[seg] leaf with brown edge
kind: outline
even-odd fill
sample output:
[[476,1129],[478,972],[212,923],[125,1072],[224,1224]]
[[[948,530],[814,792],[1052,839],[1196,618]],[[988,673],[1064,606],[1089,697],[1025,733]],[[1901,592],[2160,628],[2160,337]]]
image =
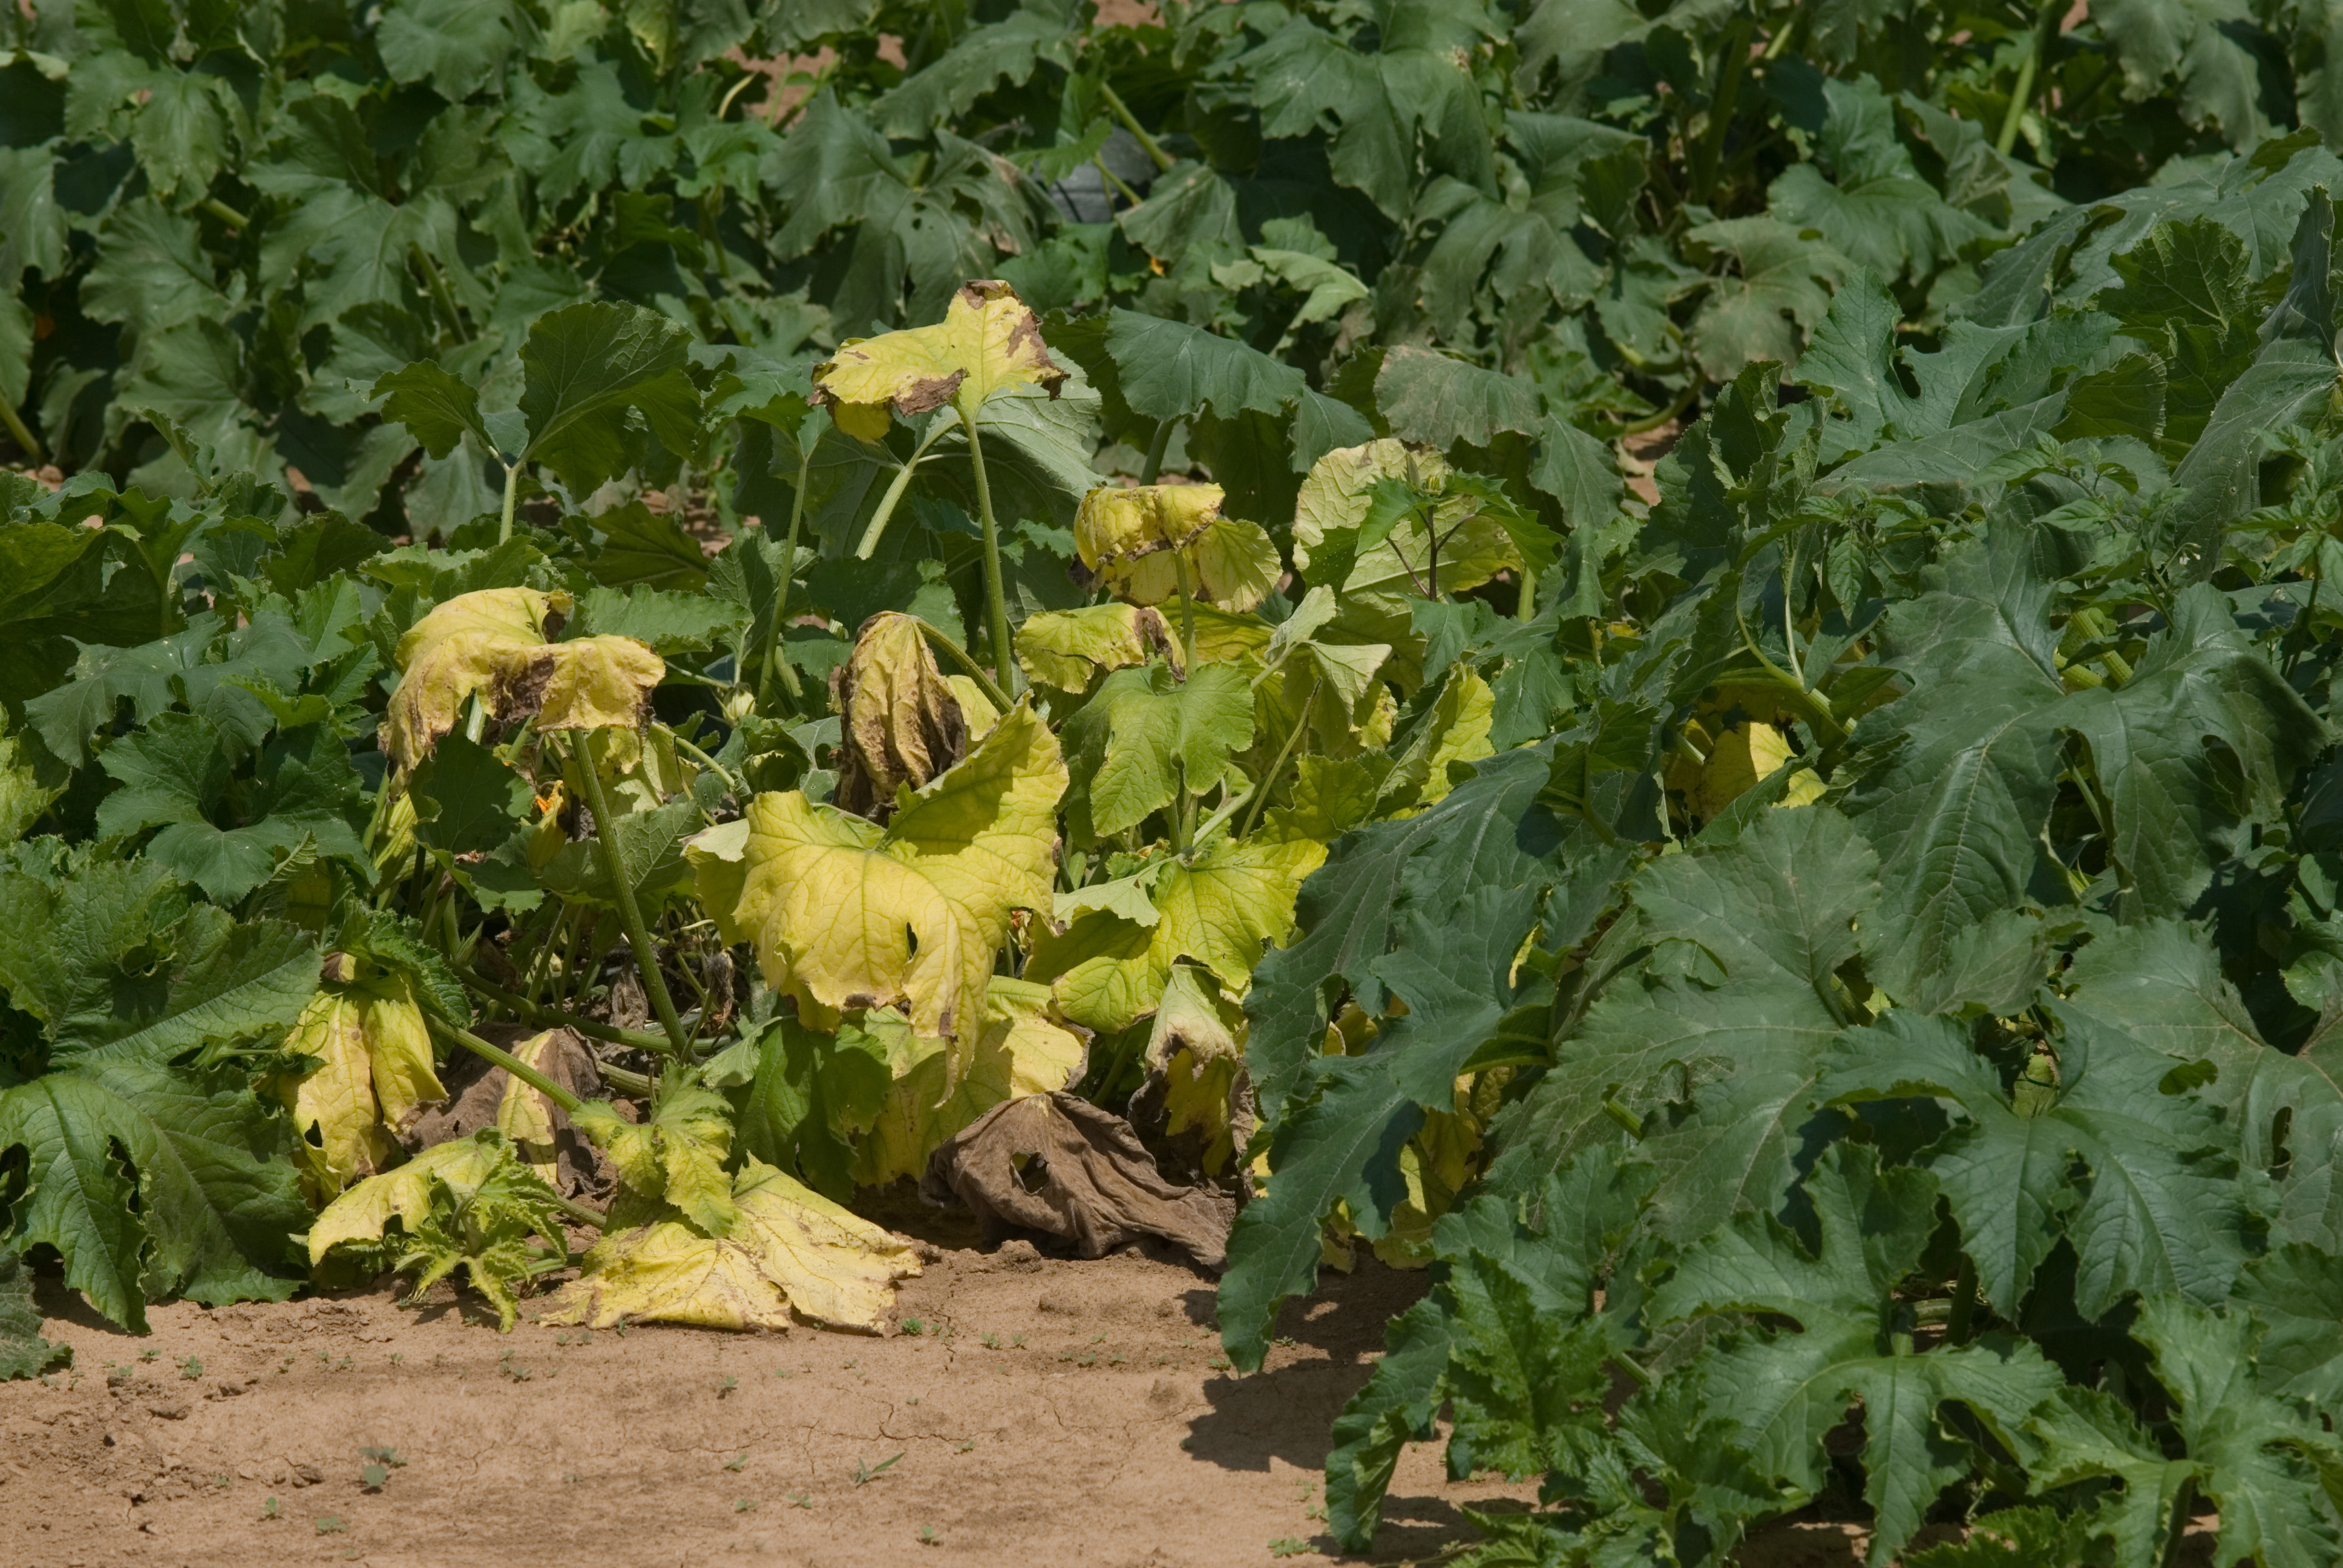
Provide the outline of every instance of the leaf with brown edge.
[[650,692],[665,676],[665,663],[654,650],[633,638],[608,636],[550,642],[568,616],[569,596],[525,588],[498,588],[461,595],[437,607],[402,637],[396,652],[404,676],[388,707],[381,732],[383,748],[402,769],[411,767],[458,722],[468,700],[478,695],[499,720],[533,719],[538,729],[638,729],[648,716]]
[[1177,664],[1179,654],[1176,639],[1161,612],[1152,607],[1111,601],[1069,610],[1040,612],[1030,617],[1015,630],[1017,659],[1032,682],[1071,693],[1083,693],[1099,673],[1145,663],[1158,654]]
[[1144,1124],[1161,1115],[1169,1139],[1193,1133],[1202,1144],[1199,1165],[1216,1177],[1226,1172],[1236,1151],[1250,1141],[1255,1123],[1249,1081],[1243,1064],[1244,1020],[1241,1000],[1227,994],[1209,972],[1191,964],[1173,967],[1159,1002],[1143,1059],[1149,1073],[1131,1101],[1131,1116]]
[[966,756],[970,735],[962,706],[940,670],[915,617],[890,612],[865,621],[850,658],[832,677],[841,724],[837,784],[831,800],[837,808],[883,824],[895,813],[899,789],[918,789]]
[[937,1203],[957,1197],[990,1225],[1035,1231],[1067,1239],[1085,1257],[1095,1258],[1142,1236],[1154,1236],[1182,1248],[1202,1266],[1216,1269],[1223,1264],[1234,1203],[1221,1193],[1167,1181],[1127,1121],[1070,1093],[1027,1096],[997,1108],[935,1151],[921,1183],[921,1195]]
[[921,1173],[933,1149],[992,1107],[1011,1099],[1068,1089],[1080,1079],[1087,1063],[1089,1031],[1069,1024],[1056,1013],[1047,986],[996,975],[985,998],[985,1026],[958,1081],[946,1085],[946,1053],[939,1042],[921,1040],[892,1014],[870,1014],[861,1027],[882,1040],[894,1079],[874,1124],[858,1144],[855,1181],[873,1187]]
[[287,1051],[316,1059],[318,1066],[278,1081],[278,1095],[290,1111],[301,1137],[294,1151],[311,1201],[326,1203],[353,1181],[390,1165],[397,1150],[392,1132],[417,1106],[447,1097],[435,1071],[433,1049],[419,1006],[405,976],[338,954],[329,964],[327,984],[313,997],[286,1038]]
[[969,416],[997,393],[1020,386],[1039,385],[1054,398],[1067,374],[1053,362],[1041,337],[1039,320],[1005,281],[983,280],[967,283],[952,296],[942,322],[841,343],[832,358],[814,367],[811,402],[830,406],[841,430],[869,441],[883,437],[893,416],[911,417],[950,405]]
[[1215,485],[1165,485],[1131,487],[1107,486],[1091,489],[1078,509],[1074,528],[1076,549],[1082,566],[1116,596],[1134,605],[1160,605],[1178,598],[1182,566],[1185,566],[1196,599],[1238,614],[1253,609],[1274,585],[1282,567],[1275,545],[1259,526],[1222,515],[1223,490]]

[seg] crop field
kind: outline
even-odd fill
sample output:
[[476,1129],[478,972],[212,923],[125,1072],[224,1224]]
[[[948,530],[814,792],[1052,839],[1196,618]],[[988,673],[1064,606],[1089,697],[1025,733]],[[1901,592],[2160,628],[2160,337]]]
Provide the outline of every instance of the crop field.
[[1496,1568],[2318,1568],[2343,1562],[2343,9],[2270,0],[11,0],[0,8],[0,1562],[510,1561],[1210,1568],[1321,1557]]

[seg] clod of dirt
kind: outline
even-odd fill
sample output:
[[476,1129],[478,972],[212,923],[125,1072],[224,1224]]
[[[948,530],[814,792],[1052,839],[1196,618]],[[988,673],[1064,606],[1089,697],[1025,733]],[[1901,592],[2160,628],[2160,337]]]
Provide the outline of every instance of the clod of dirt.
[[1234,1209],[1231,1200],[1208,1189],[1183,1187],[1165,1180],[1127,1121],[1069,1092],[1026,1096],[998,1107],[934,1151],[921,1183],[921,1195],[940,1204],[955,1196],[990,1223],[1064,1237],[1085,1257],[1094,1259],[1143,1236],[1158,1237],[1179,1247],[1206,1268],[1222,1268]]
[[[482,1128],[497,1126],[512,1081],[507,1070],[465,1052],[447,1070],[449,1099],[415,1117],[400,1133],[409,1152],[469,1136]],[[601,1196],[612,1186],[611,1176],[595,1148],[572,1126],[567,1115],[538,1091],[524,1088],[535,1113],[528,1118],[535,1126],[508,1128],[523,1145],[523,1157],[542,1169],[548,1164],[558,1175],[554,1184],[565,1196]],[[597,1060],[582,1038],[568,1030],[556,1030],[536,1055],[535,1066],[583,1100],[599,1099],[604,1091]],[[522,1030],[488,1030],[492,1043],[515,1047]],[[530,1133],[550,1130],[550,1141],[539,1147]]]

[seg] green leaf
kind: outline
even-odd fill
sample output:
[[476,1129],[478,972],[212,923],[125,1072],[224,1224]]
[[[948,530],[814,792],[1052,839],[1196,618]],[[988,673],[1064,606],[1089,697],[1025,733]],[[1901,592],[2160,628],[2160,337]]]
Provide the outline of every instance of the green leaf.
[[843,1204],[854,1194],[855,1134],[868,1132],[876,1123],[894,1081],[883,1042],[858,1029],[844,1029],[835,1037],[823,1035],[786,1019],[770,1025],[759,1043],[756,1073],[740,1100],[739,1152],[795,1173],[816,1191]]
[[548,464],[579,499],[628,465],[628,412],[637,410],[650,431],[671,453],[687,454],[696,447],[699,419],[699,393],[685,371],[690,334],[683,327],[641,307],[591,302],[568,306],[540,317],[531,325],[520,355],[525,375],[519,407],[529,428],[526,457]]
[[1082,779],[1068,795],[1068,824],[1077,842],[1087,845],[1132,828],[1176,800],[1181,790],[1201,795],[1221,780],[1232,757],[1252,744],[1253,700],[1251,686],[1239,668],[1223,664],[1202,665],[1182,682],[1163,664],[1111,672],[1065,729],[1069,764]]
[[490,750],[469,739],[459,730],[443,737],[435,749],[417,765],[407,788],[417,807],[416,839],[452,856],[494,851],[505,844],[527,819],[533,795],[528,781]]
[[39,1334],[45,1320],[35,1302],[33,1275],[14,1249],[0,1250],[0,1382],[38,1376],[53,1369],[72,1363],[72,1347],[53,1344]]
[[1769,359],[1793,365],[1798,360],[1804,332],[1813,330],[1830,307],[1829,289],[1850,271],[1853,264],[1812,230],[1804,230],[1770,216],[1716,221],[1688,230],[1684,241],[1734,265],[1735,273],[1714,279],[1689,331],[1693,349],[1702,367],[1713,379],[1728,380],[1747,365]]
[[2343,1519],[2338,1519],[2334,1482],[2343,1472],[2343,1444],[2297,1405],[2259,1390],[2255,1365],[2262,1336],[2261,1326],[2245,1312],[2217,1312],[2195,1302],[2157,1296],[2142,1302],[2134,1332],[2154,1355],[2156,1371],[2177,1408],[2174,1419],[2199,1489],[2221,1512],[2215,1550],[2218,1562],[2252,1562],[2262,1568],[2332,1560],[2343,1547]]
[[386,419],[402,423],[434,458],[446,458],[465,437],[470,436],[477,454],[494,455],[501,450],[484,426],[475,388],[429,360],[422,360],[377,378],[371,387],[371,397],[384,399],[381,412]]
[[1939,1406],[1957,1402],[1989,1432],[2005,1438],[2061,1388],[2061,1375],[2030,1342],[1995,1336],[1917,1355],[1891,1343],[1885,1308],[1919,1261],[1934,1222],[1936,1181],[1924,1171],[1877,1171],[1869,1150],[1841,1143],[1824,1157],[1805,1186],[1820,1243],[1810,1251],[1789,1227],[1769,1214],[1745,1214],[1684,1254],[1645,1309],[1652,1322],[1725,1312],[1764,1312],[1795,1321],[1796,1332],[1750,1327],[1704,1362],[1698,1375],[1707,1406],[1730,1415],[1762,1473],[1780,1478],[1791,1497],[1815,1495],[1825,1479],[1824,1439],[1858,1399],[1865,1408],[1865,1495],[1876,1519],[1868,1561],[1885,1564],[1908,1541],[1944,1487],[1966,1475],[1974,1461],[1966,1442],[1939,1421]]
[[1459,443],[1487,447],[1500,430],[1534,436],[1544,428],[1536,389],[1526,381],[1410,346],[1393,348],[1385,357],[1375,380],[1375,399],[1393,435],[1445,451]]
[[1155,420],[1185,417],[1204,407],[1225,418],[1245,409],[1273,415],[1282,412],[1307,390],[1303,373],[1242,343],[1172,320],[1117,309],[1111,313],[1105,347],[1120,375],[1120,394],[1135,415]]
[[286,1141],[285,1122],[255,1098],[241,1070],[192,1070],[136,1060],[90,1061],[0,1092],[0,1151],[24,1150],[27,1180],[11,1246],[53,1245],[64,1260],[65,1282],[113,1322],[144,1333],[146,1301],[176,1293],[213,1305],[247,1299],[286,1300],[302,1282],[287,1238],[307,1221],[292,1164],[278,1156]]
[[1005,82],[1013,86],[1024,84],[1044,59],[1069,72],[1073,68],[1072,45],[1081,27],[1071,0],[1021,0],[1020,6],[1002,19],[968,29],[944,52],[916,71],[877,105],[880,126],[889,136],[911,137],[932,126],[952,123],[980,97]]
[[[1844,1040],[1816,1095],[1828,1102],[1934,1095],[1959,1111],[1963,1121],[1931,1146],[1923,1161],[1940,1181],[1986,1299],[2004,1318],[2013,1318],[2034,1273],[2062,1233],[2081,1259],[2075,1288],[2077,1310],[2094,1320],[2127,1292],[2180,1293],[2204,1303],[2224,1300],[2245,1258],[2245,1208],[2212,1107],[2173,1087],[2171,1059],[2110,1028],[2069,1013],[2047,1091],[2027,1081],[2010,1089],[1951,1022],[1898,1012]],[[2077,1161],[2091,1173],[2087,1186],[2070,1175]]]

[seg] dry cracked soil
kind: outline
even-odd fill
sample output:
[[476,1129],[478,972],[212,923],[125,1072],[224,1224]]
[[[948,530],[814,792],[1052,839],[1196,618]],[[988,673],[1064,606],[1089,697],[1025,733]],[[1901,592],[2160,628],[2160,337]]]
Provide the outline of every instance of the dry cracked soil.
[[[1014,1241],[997,1250],[930,1245],[925,1271],[901,1292],[902,1332],[877,1340],[809,1330],[752,1336],[656,1325],[603,1333],[527,1324],[507,1336],[450,1292],[409,1310],[385,1286],[285,1303],[156,1308],[146,1339],[113,1330],[49,1279],[40,1288],[49,1336],[74,1348],[71,1370],[0,1388],[0,1564],[79,1565],[357,1562],[395,1568],[528,1561],[634,1565],[974,1563],[1034,1568],[1218,1568],[1332,1553],[1322,1518],[1322,1466],[1330,1422],[1368,1373],[1387,1319],[1421,1292],[1421,1278],[1367,1263],[1288,1310],[1266,1370],[1240,1379],[1218,1354],[1210,1278],[1169,1257],[1129,1252],[1092,1261],[1050,1259]],[[1470,1533],[1462,1507],[1523,1503],[1532,1491],[1492,1477],[1449,1483],[1435,1442],[1404,1455],[1373,1562],[1422,1562]],[[1765,1568],[1854,1568],[1853,1538],[1823,1525],[1775,1533],[1761,1554]]]

